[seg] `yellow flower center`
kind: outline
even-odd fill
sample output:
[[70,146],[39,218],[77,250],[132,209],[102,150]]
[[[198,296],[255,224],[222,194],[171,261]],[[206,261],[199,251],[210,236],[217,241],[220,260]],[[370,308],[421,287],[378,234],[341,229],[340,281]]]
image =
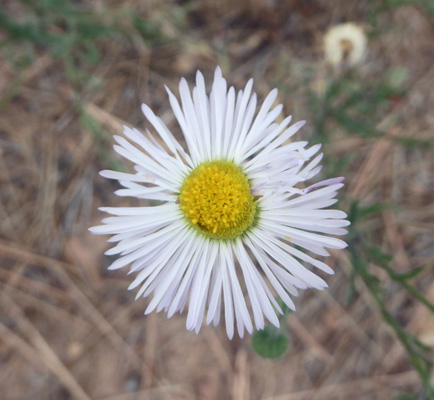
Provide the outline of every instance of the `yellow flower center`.
[[256,213],[256,202],[250,191],[249,181],[241,169],[230,161],[211,161],[202,164],[193,170],[185,180],[181,188],[179,198],[181,209],[192,224],[208,236],[220,239],[232,239],[244,233],[253,223]]

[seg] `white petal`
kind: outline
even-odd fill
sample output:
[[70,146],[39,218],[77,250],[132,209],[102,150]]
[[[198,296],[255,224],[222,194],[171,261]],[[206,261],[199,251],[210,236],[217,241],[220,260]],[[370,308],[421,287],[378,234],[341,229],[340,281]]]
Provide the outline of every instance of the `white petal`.
[[249,101],[253,84],[253,79],[250,79],[246,85],[244,91],[240,91],[237,100],[237,104],[236,111],[234,117],[234,125],[235,123],[232,139],[229,147],[227,155],[229,159],[235,158],[235,150],[238,145],[238,141],[240,136],[246,113],[246,109]]
[[245,253],[241,251],[242,247],[241,241],[238,240],[233,248],[242,269],[250,300],[255,321],[255,325],[257,329],[264,329],[264,320],[263,316],[262,309],[252,282],[252,275],[250,270],[250,266],[249,259],[245,254]]
[[226,329],[229,339],[232,339],[234,332],[234,312],[233,307],[232,292],[230,283],[228,275],[227,266],[225,258],[220,259],[221,264],[220,266],[222,270],[223,284],[223,295],[225,310],[224,308],[225,314]]
[[225,244],[222,248],[227,263],[229,275],[231,283],[234,300],[234,306],[236,314],[238,331],[240,337],[243,337],[244,329],[244,325],[250,334],[253,332],[253,326],[251,320],[243,294],[235,270],[235,266],[232,252],[232,248],[229,244]]
[[192,256],[190,263],[186,264],[187,268],[185,274],[182,278],[182,281],[178,288],[176,295],[175,295],[168,311],[168,317],[170,317],[176,312],[180,310],[181,299],[188,296],[187,295],[190,288],[193,277],[200,261],[205,247],[203,241],[198,239],[198,247],[196,251]]

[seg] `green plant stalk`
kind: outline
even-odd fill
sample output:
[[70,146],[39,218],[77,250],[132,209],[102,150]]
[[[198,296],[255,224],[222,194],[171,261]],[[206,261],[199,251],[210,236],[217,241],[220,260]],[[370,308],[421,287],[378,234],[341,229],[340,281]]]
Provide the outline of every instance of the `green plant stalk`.
[[382,265],[381,267],[386,271],[393,280],[399,282],[399,284],[403,286],[410,294],[423,304],[433,313],[434,313],[434,304],[427,300],[417,289],[412,286],[404,279],[392,269],[386,265]]
[[364,282],[370,293],[377,305],[384,321],[391,327],[405,348],[412,364],[414,368],[420,377],[426,389],[426,398],[433,398],[427,396],[434,396],[434,388],[430,382],[431,371],[434,363],[414,347],[414,344],[422,348],[422,344],[414,337],[402,328],[390,313],[385,306],[379,290],[371,283],[377,281],[375,276],[369,273],[363,260],[356,251],[354,246],[350,246],[350,251],[352,259],[352,262],[357,272]]

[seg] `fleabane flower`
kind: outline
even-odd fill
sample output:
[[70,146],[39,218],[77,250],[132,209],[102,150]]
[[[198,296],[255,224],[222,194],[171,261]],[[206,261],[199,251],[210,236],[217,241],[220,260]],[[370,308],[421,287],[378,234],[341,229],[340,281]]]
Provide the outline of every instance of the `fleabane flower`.
[[332,65],[336,67],[340,65],[344,62],[348,62],[349,66],[354,66],[360,63],[365,58],[367,43],[367,38],[362,28],[354,23],[345,23],[343,24],[339,24],[329,29],[324,38],[324,48],[326,60]]
[[144,314],[165,309],[169,317],[187,309],[186,328],[198,332],[204,322],[217,324],[224,313],[227,335],[232,338],[236,327],[240,337],[254,329],[263,329],[267,320],[278,327],[281,308],[275,298],[277,294],[290,309],[295,309],[291,296],[296,296],[298,289],[315,288],[321,290],[328,285],[310,269],[316,268],[330,274],[334,273],[326,264],[310,255],[329,256],[327,249],[343,249],[346,245],[342,240],[327,235],[344,235],[348,224],[345,213],[328,207],[336,203],[337,190],[342,187],[343,178],[328,179],[311,185],[306,183],[320,171],[320,145],[309,146],[307,141],[288,141],[304,124],[304,120],[290,125],[291,117],[275,122],[283,106],[272,107],[278,92],[272,89],[257,113],[257,96],[252,91],[253,79],[238,94],[233,87],[229,88],[218,67],[215,72],[211,93],[207,96],[204,79],[199,71],[196,76],[196,85],[191,93],[185,79],[181,79],[179,87],[181,102],[166,88],[171,106],[186,141],[179,142],[159,117],[146,105],[142,105],[143,113],[154,129],[143,134],[136,129],[124,127],[124,137],[116,136],[115,151],[135,164],[135,174],[104,170],[100,173],[104,177],[118,180],[123,187],[115,194],[143,199],[143,207],[100,208],[113,216],[103,219],[104,225],[90,228],[92,233],[113,235],[109,241],[119,243],[105,253],[120,256],[108,269],[117,269],[130,265],[130,273],[137,273],[129,289],[139,288],[136,298],[153,295]]

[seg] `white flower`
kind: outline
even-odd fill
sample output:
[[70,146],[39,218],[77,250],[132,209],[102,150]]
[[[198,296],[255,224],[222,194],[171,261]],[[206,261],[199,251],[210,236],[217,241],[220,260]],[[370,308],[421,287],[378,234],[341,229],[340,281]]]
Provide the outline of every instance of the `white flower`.
[[295,309],[289,294],[297,296],[297,289],[313,288],[322,289],[328,285],[303,264],[309,264],[329,274],[334,273],[326,264],[301,251],[300,247],[322,256],[330,255],[325,248],[343,249],[346,245],[342,240],[325,235],[343,235],[348,224],[342,211],[326,208],[334,204],[337,190],[342,187],[343,178],[329,179],[301,189],[296,188],[297,184],[307,181],[319,172],[322,154],[317,155],[321,145],[307,147],[307,141],[287,142],[304,125],[304,121],[290,125],[291,116],[278,123],[274,122],[282,109],[282,105],[271,108],[277,96],[277,89],[272,90],[256,115],[257,97],[252,91],[253,79],[249,80],[245,88],[237,93],[233,87],[229,88],[217,67],[210,96],[207,97],[203,75],[198,71],[192,97],[185,78],[179,84],[181,104],[167,87],[169,100],[183,133],[188,151],[183,148],[159,117],[147,105],[142,105],[143,112],[169,150],[165,149],[149,130],[145,136],[136,129],[124,128],[126,138],[115,136],[117,152],[135,164],[135,174],[104,170],[100,174],[105,177],[118,180],[123,187],[115,194],[153,201],[157,205],[138,207],[100,208],[113,216],[102,221],[105,225],[89,228],[94,234],[114,234],[110,241],[119,243],[105,254],[121,256],[108,268],[117,269],[131,264],[130,271],[138,274],[129,289],[140,287],[136,297],[154,295],[144,314],[164,309],[169,317],[187,307],[187,329],[198,332],[205,317],[207,323],[218,325],[223,305],[228,337],[232,339],[235,323],[241,338],[245,329],[251,333],[254,327],[264,329],[265,319],[279,327],[278,313],[282,312],[274,297],[276,293],[289,308]]
[[345,23],[334,26],[329,30],[324,37],[324,48],[326,60],[333,66],[337,66],[346,61],[351,67],[362,61],[365,55],[367,43],[366,35],[360,27],[352,23]]

